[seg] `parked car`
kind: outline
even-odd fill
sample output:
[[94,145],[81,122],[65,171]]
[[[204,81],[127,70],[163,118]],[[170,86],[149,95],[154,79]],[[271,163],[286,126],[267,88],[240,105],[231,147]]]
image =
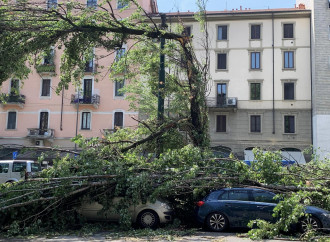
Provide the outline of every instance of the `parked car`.
[[[202,200],[197,203],[196,212],[198,222],[212,231],[220,232],[229,227],[246,227],[249,221],[257,219],[262,219],[270,222],[274,222],[277,220],[272,215],[277,202],[274,198],[275,194],[271,192],[262,189],[246,188],[225,188],[212,192]],[[310,216],[303,217],[297,225],[301,231],[306,231],[308,227],[317,228],[330,228],[330,212],[313,206],[306,206],[306,212]]]
[[31,160],[1,160],[0,163],[0,183],[12,182],[16,182],[20,180],[22,180],[27,176],[29,176],[34,173],[41,171],[41,168],[39,164]]
[[[166,201],[160,200],[156,200],[154,203],[148,202],[144,204],[140,203],[137,205],[131,205],[128,209],[131,216],[132,222],[137,224],[142,228],[157,228],[160,224],[164,224],[172,221],[173,219],[174,210],[172,208]],[[114,208],[104,212],[102,211],[103,207],[102,205],[96,202],[82,202],[81,206],[77,208],[77,212],[88,220],[97,221],[111,221],[118,222],[120,218],[119,214],[115,213]],[[117,197],[112,200],[113,204],[118,204],[123,198]]]

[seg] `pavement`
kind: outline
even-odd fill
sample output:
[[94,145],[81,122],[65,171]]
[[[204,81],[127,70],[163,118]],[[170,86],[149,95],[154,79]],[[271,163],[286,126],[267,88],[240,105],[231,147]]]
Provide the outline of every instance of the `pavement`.
[[[74,235],[66,236],[58,236],[50,238],[40,237],[41,238],[21,239],[0,239],[0,241],[13,241],[17,242],[22,241],[45,242],[43,241],[52,242],[68,242],[88,241],[99,242],[103,241],[124,242],[137,242],[148,241],[152,242],[156,241],[163,242],[173,241],[186,242],[252,242],[253,240],[239,236],[235,233],[226,233],[204,232],[198,232],[193,235],[184,236],[180,237],[173,237],[163,238],[159,237],[153,238],[144,237],[140,238],[128,237],[123,237],[114,239],[110,237],[108,237],[108,233],[105,232],[100,234],[96,234],[92,236],[86,237],[72,236]],[[271,240],[261,240],[267,242],[278,242],[291,241],[293,240],[277,239]],[[298,239],[294,241],[299,241]]]

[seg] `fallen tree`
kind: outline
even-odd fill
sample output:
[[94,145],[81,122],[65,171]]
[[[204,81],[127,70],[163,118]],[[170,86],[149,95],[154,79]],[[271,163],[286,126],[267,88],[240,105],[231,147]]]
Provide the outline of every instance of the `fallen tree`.
[[[329,209],[329,176],[330,166],[328,161],[310,163],[305,166],[298,165],[287,167],[282,167],[279,157],[275,154],[259,152],[256,156],[258,161],[249,166],[243,162],[233,158],[213,158],[212,154],[190,146],[186,146],[180,149],[173,149],[163,153],[158,159],[151,154],[142,157],[140,152],[129,151],[117,156],[117,146],[121,144],[106,144],[101,142],[97,147],[94,141],[80,142],[85,145],[77,158],[66,158],[55,161],[53,167],[43,171],[38,178],[34,178],[14,184],[5,184],[0,187],[0,208],[1,230],[7,234],[32,233],[44,231],[67,229],[77,226],[83,222],[77,219],[75,208],[84,200],[97,201],[107,208],[112,207],[111,198],[119,196],[125,197],[126,207],[132,204],[136,204],[142,201],[153,200],[160,197],[165,198],[173,204],[176,210],[177,216],[184,224],[191,224],[195,202],[204,196],[211,190],[227,187],[258,187],[272,191],[286,198],[280,206],[279,215],[282,222],[276,226],[281,228],[277,234],[263,233],[253,231],[253,236],[266,237],[277,236],[281,231],[289,227],[289,223],[297,222],[303,214],[292,214],[294,206],[301,204],[310,204]],[[123,219],[122,226],[128,228],[131,222]]]

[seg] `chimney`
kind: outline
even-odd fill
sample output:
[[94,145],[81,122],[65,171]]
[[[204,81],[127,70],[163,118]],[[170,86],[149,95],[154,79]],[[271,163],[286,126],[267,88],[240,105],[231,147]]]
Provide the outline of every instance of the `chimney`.
[[306,9],[304,4],[301,3],[301,5],[300,3],[298,8],[301,9]]
[[240,10],[242,11],[242,6],[240,6]]

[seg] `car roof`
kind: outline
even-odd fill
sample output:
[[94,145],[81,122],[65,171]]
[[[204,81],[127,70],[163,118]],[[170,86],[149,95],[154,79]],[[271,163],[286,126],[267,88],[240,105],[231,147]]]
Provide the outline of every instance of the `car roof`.
[[216,190],[213,192],[218,191],[226,191],[239,190],[243,190],[258,191],[268,191],[261,188],[257,188],[243,187],[239,187],[237,188],[224,188]]
[[0,160],[0,163],[4,163],[19,162],[32,162],[32,163],[35,161],[31,160]]

